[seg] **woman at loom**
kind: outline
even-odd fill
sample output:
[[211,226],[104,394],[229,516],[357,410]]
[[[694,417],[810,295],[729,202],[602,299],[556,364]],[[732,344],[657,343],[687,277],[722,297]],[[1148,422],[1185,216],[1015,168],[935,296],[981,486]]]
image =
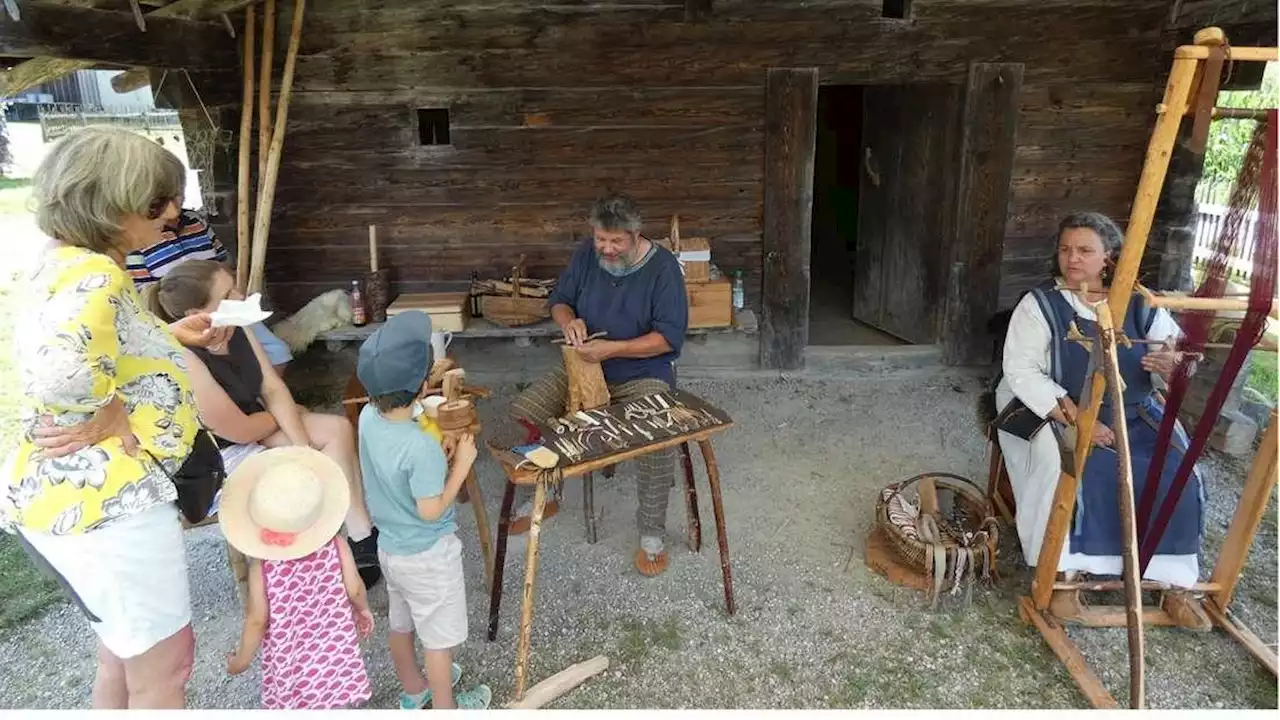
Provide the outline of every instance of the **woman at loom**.
[[[1088,348],[1066,338],[1073,324],[1085,336],[1096,337],[1094,303],[1102,300],[1124,236],[1112,220],[1097,213],[1075,213],[1060,222],[1053,280],[1025,294],[1012,313],[1003,351],[1003,375],[996,388],[998,436],[1016,503],[1016,522],[1024,557],[1031,566],[1037,562],[1063,462],[1061,449],[1074,446],[1073,425],[1091,367]],[[1129,338],[1165,341],[1161,344],[1135,343],[1117,348],[1121,376],[1125,383],[1123,412],[1112,409],[1109,396],[1104,401],[1093,435],[1094,446],[1081,479],[1073,521],[1057,568],[1060,572],[1115,576],[1122,573],[1121,527],[1118,512],[1114,423],[1125,421],[1129,436],[1135,496],[1141,494],[1153,456],[1164,405],[1153,387],[1153,376],[1169,377],[1180,358],[1172,348],[1181,330],[1165,309],[1150,309],[1136,293],[1126,313],[1123,330]],[[1204,508],[1203,485],[1196,472],[1144,577],[1180,588],[1190,588],[1198,579]],[[1181,626],[1207,628],[1207,618],[1185,591],[1165,592],[1165,607]],[[1166,493],[1187,444],[1186,432],[1179,426],[1164,462],[1160,493]],[[1079,592],[1058,591],[1053,598],[1053,612],[1064,620],[1080,614]]]

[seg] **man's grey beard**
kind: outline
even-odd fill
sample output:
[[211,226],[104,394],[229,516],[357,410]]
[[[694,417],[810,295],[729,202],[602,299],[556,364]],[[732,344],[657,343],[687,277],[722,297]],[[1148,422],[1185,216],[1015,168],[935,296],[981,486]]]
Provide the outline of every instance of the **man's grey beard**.
[[634,266],[638,261],[639,242],[636,246],[631,253],[622,255],[615,261],[610,261],[601,256],[599,257],[599,261],[602,268],[612,275],[616,276],[620,276],[624,274]]

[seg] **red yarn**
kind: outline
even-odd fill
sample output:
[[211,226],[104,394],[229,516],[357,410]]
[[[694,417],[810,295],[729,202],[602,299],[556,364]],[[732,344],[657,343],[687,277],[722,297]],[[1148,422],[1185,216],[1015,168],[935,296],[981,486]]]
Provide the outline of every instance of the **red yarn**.
[[[1141,574],[1145,572],[1169,524],[1198,459],[1202,453],[1232,386],[1252,347],[1257,343],[1265,329],[1276,287],[1277,259],[1277,113],[1272,109],[1265,124],[1258,124],[1229,202],[1229,208],[1204,280],[1195,293],[1196,297],[1222,297],[1226,286],[1229,258],[1234,254],[1245,216],[1256,203],[1258,210],[1248,310],[1199,421],[1188,448],[1154,519],[1151,516],[1176,418],[1190,381],[1189,364],[1185,361],[1177,367],[1170,382],[1164,417],[1158,434],[1156,448],[1137,510]],[[1184,336],[1179,348],[1188,353],[1202,352],[1208,337],[1215,311],[1188,311],[1180,317]]]

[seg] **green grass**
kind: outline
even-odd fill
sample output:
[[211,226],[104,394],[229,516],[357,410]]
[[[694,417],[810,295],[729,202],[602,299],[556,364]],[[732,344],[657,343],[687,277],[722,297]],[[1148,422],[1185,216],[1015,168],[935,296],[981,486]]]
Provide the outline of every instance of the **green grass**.
[[0,215],[6,215],[23,214],[29,211],[29,203],[31,196],[30,180],[16,180],[0,179]]
[[1276,400],[1278,391],[1277,386],[1278,375],[1277,370],[1278,357],[1276,353],[1256,351],[1252,355],[1248,368],[1248,376],[1246,380],[1246,386],[1257,391],[1264,396],[1272,400]]
[[[47,606],[62,599],[60,592],[55,584],[37,571],[12,536],[0,532],[0,629],[14,626],[36,615]],[[6,453],[17,437],[17,410],[19,394],[17,378],[12,365],[11,348],[13,298],[10,276],[0,276],[0,455]],[[0,480],[0,485],[7,486],[7,478]]]

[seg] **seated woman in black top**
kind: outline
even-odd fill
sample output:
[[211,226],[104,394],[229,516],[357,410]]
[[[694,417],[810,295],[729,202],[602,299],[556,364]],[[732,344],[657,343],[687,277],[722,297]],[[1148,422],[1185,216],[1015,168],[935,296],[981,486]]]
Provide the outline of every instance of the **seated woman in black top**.
[[[352,502],[345,522],[350,542],[365,581],[377,580],[376,536],[365,506],[353,429],[344,416],[313,413],[297,405],[256,338],[240,328],[219,328],[203,346],[186,346],[186,356],[196,401],[204,423],[217,437],[229,473],[245,458],[265,448],[293,445],[314,447],[336,461],[348,477]],[[234,286],[234,279],[221,263],[204,260],[190,260],[172,268],[160,281],[146,288],[144,297],[151,311],[162,318],[179,318],[195,313],[215,311],[223,299],[242,299]]]

